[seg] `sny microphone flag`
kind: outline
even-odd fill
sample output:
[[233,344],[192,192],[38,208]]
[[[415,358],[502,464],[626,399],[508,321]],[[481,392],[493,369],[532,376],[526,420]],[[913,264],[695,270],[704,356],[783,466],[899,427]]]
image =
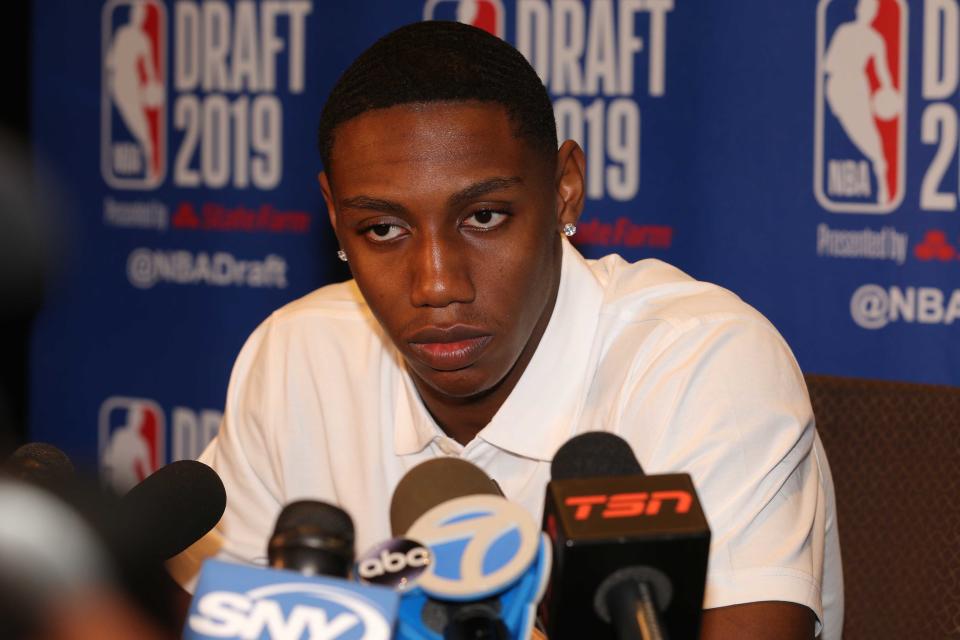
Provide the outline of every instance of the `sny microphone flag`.
[[268,638],[272,639],[309,637],[326,638],[332,640],[387,640],[391,637],[397,614],[398,596],[390,589],[353,583],[332,578],[308,577],[291,571],[262,568],[210,560],[203,565],[183,635],[184,640]]

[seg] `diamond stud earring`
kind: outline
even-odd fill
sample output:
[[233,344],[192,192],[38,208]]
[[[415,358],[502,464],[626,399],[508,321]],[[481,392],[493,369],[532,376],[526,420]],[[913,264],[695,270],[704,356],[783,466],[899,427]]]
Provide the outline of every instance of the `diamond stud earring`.
[[347,262],[348,260],[347,254],[341,249],[336,252],[337,257],[343,262]]
[[571,237],[575,235],[577,231],[577,226],[571,223],[567,223],[563,225],[562,230],[563,234],[568,237]]

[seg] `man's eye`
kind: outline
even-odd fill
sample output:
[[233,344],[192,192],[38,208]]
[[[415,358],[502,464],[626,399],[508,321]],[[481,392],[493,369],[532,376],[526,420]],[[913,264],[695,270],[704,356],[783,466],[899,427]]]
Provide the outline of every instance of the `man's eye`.
[[376,224],[367,228],[364,233],[371,240],[378,242],[383,242],[391,240],[401,236],[404,230],[400,226],[392,224]]
[[467,217],[463,222],[464,226],[479,229],[491,229],[496,227],[503,223],[508,218],[507,214],[490,210],[483,210],[474,213]]

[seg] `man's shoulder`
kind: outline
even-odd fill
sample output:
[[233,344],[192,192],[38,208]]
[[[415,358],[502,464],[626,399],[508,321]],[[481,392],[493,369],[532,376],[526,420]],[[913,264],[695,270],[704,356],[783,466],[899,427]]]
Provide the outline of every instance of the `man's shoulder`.
[[356,346],[381,342],[382,332],[352,279],[344,282],[326,285],[290,302],[271,313],[251,336],[250,344],[259,345],[264,341],[272,346],[289,345],[298,345],[305,348],[324,350],[323,344],[331,346],[349,344]]
[[370,311],[353,279],[343,282],[326,285],[284,305],[271,314],[269,321],[278,326],[295,326],[304,324],[308,326],[327,320],[332,323],[361,324],[370,316]]
[[[380,328],[353,282],[349,281],[322,287],[292,301],[270,314],[249,336],[235,362],[234,373],[242,377],[283,370],[298,376],[307,372],[337,372],[336,380],[366,375],[369,363],[375,360],[388,344]],[[280,380],[284,376],[273,376]]]
[[767,325],[766,319],[761,314],[731,291],[713,283],[697,280],[676,267],[657,259],[646,259],[631,263],[616,255],[611,255],[595,261],[589,261],[590,267],[604,289],[603,314],[627,323],[658,322],[677,327],[700,325],[728,321],[760,321]]

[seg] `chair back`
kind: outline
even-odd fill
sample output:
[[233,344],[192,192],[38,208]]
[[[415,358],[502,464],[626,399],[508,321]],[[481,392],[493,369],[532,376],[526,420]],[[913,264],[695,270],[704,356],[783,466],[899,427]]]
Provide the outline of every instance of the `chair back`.
[[815,375],[805,376],[818,429],[828,457],[836,489],[838,521],[845,586],[845,640],[923,639],[960,638],[960,388]]

